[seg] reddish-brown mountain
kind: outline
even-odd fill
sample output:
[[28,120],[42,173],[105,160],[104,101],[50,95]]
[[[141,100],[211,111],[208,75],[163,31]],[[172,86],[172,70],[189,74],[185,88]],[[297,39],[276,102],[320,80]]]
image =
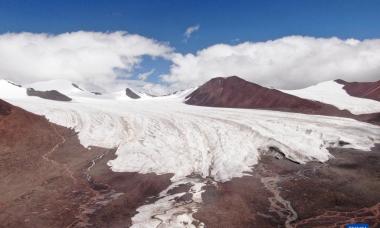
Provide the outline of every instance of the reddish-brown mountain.
[[186,102],[187,104],[204,106],[236,108],[248,108],[263,109],[311,114],[339,116],[352,117],[353,115],[349,112],[345,110],[340,110],[334,106],[318,102],[300,98],[289,94],[287,94],[275,89],[270,89],[247,81],[235,76],[224,78],[220,77],[212,79],[200,87],[188,96]]
[[364,98],[372,99],[375,100],[380,101],[380,79],[379,81],[371,82],[347,82],[343,80],[340,79],[335,81],[338,83],[344,85],[343,89],[345,89],[347,93],[353,96]]

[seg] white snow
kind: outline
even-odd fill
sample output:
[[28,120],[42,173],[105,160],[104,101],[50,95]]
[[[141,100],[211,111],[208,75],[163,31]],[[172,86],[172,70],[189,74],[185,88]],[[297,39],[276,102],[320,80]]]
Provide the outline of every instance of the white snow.
[[[202,223],[196,226],[192,223],[196,221],[192,216],[198,209],[202,201],[201,195],[204,190],[201,189],[205,185],[204,180],[193,178],[185,178],[180,180],[179,180],[171,185],[159,195],[159,199],[152,204],[143,205],[137,209],[138,213],[132,219],[132,228],[168,227],[188,228],[205,227]],[[189,183],[193,185],[190,189],[189,193],[193,194],[191,200],[185,202],[181,201],[177,202],[175,199],[187,194],[185,192],[169,195],[168,191],[181,184],[185,184]]]
[[56,90],[63,94],[67,95],[68,96],[74,95],[81,96],[79,95],[86,96],[93,95],[93,94],[85,90],[77,85],[78,87],[74,86],[77,84],[75,84],[70,81],[66,80],[59,79],[57,80],[53,80],[38,82],[37,82],[23,86],[27,88],[32,88],[39,91],[43,91]]
[[371,113],[380,112],[380,102],[374,100],[362,98],[351,96],[342,88],[345,86],[334,81],[327,81],[303,89],[295,90],[281,90],[281,91],[298,97],[317,101],[333,105],[342,110],[345,109],[349,111],[354,114],[364,114]]
[[146,173],[155,172],[159,174],[168,173],[175,173],[173,180],[181,179],[192,173],[198,174],[204,177],[211,176],[218,181],[226,181],[234,177],[242,176],[245,171],[249,171],[257,162],[261,151],[273,146],[277,147],[289,158],[302,163],[312,160],[325,161],[331,157],[327,149],[330,146],[336,146],[340,140],[351,143],[345,147],[367,150],[380,140],[380,132],[379,127],[350,119],[259,110],[215,108],[192,106],[182,103],[185,96],[192,90],[170,96],[144,99],[130,99],[120,100],[112,98],[106,98],[73,96],[76,102],[63,102],[40,99],[31,99],[31,97],[0,97],[31,112],[44,115],[52,122],[74,129],[79,132],[79,138],[82,144],[86,146],[117,147],[117,158],[108,162],[114,171],[119,172],[125,171]]
[[[145,173],[154,172],[158,174],[173,173],[173,184],[161,194],[159,199],[152,204],[145,205],[137,209],[139,213],[132,218],[134,227],[150,227],[160,224],[164,227],[192,227],[193,215],[201,201],[202,179],[187,178],[192,174],[197,174],[203,177],[210,177],[217,181],[227,181],[234,177],[246,175],[245,171],[250,171],[258,161],[261,151],[266,150],[270,147],[277,147],[290,159],[302,163],[312,160],[325,161],[333,156],[328,152],[327,147],[339,147],[339,141],[349,142],[344,147],[354,148],[368,151],[376,143],[380,143],[380,127],[350,119],[343,118],[259,110],[215,108],[186,105],[183,101],[194,89],[163,97],[153,97],[142,99],[118,99],[117,93],[99,96],[86,96],[72,88],[63,86],[62,91],[70,94],[74,102],[62,102],[26,96],[25,89],[0,80],[0,98],[36,114],[45,115],[48,120],[54,123],[75,129],[82,144],[111,148],[116,147],[117,158],[108,162],[114,172],[136,172]],[[167,190],[183,182],[190,182],[194,184],[192,188],[193,195],[192,202],[187,204],[176,204],[173,199],[184,194],[168,195]],[[35,89],[56,89],[58,85],[44,87],[40,84]]]
[[27,97],[26,90],[25,88],[21,87],[18,86],[6,80],[0,80],[0,98],[3,99],[14,99],[25,98]]

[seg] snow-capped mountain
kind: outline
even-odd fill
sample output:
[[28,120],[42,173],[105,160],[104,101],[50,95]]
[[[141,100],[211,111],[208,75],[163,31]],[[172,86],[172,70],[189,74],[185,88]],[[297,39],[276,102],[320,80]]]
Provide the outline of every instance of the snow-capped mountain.
[[[5,114],[4,123],[17,122],[18,116],[9,115],[9,107],[15,107],[23,118],[38,118],[42,127],[30,128],[40,133],[35,136],[43,138],[36,140],[33,135],[27,136],[37,141],[43,139],[54,133],[54,142],[39,158],[62,171],[66,178],[73,179],[73,188],[81,181],[92,186],[99,193],[86,203],[77,207],[92,210],[96,202],[103,202],[105,207],[98,203],[95,211],[108,208],[108,203],[123,199],[124,195],[130,201],[127,194],[132,194],[136,203],[128,209],[138,214],[127,215],[132,227],[156,227],[162,224],[172,227],[188,224],[198,224],[199,228],[204,223],[196,217],[205,209],[204,195],[211,186],[224,186],[244,178],[257,178],[255,172],[260,174],[259,183],[265,194],[276,194],[277,179],[266,179],[270,173],[263,173],[262,161],[268,154],[283,158],[287,162],[292,162],[306,166],[317,162],[326,164],[337,155],[330,153],[330,149],[370,151],[380,142],[380,126],[354,120],[361,114],[377,113],[380,102],[351,96],[344,92],[343,85],[335,82],[326,82],[298,91],[281,91],[267,88],[248,82],[237,77],[214,78],[202,86],[166,96],[154,97],[129,89],[115,93],[95,95],[68,81],[57,80],[46,82],[40,82],[21,87],[5,81],[0,81],[0,99],[7,101],[1,103],[0,112]],[[39,91],[57,91],[73,99],[71,103],[28,96],[26,91],[29,87]],[[70,143],[68,147],[78,148],[85,154],[82,163],[67,158],[61,153],[68,153],[72,156],[82,157],[62,149],[67,140],[76,140]],[[82,164],[92,150],[96,151],[87,168]],[[82,180],[78,170],[90,170],[94,167],[99,170],[84,173],[87,178]],[[286,202],[276,195],[278,201],[283,204],[289,214],[293,213]],[[156,195],[160,197],[147,203],[147,198]],[[97,168],[97,160],[102,162],[102,168]],[[289,218],[284,215],[278,215],[280,220]],[[45,117],[52,125],[50,126],[41,116]],[[115,151],[108,155],[103,151]],[[80,216],[80,222],[87,220]],[[179,192],[178,188],[188,189]],[[238,191],[235,186],[231,191]],[[4,125],[7,130],[10,125]],[[92,175],[98,178],[94,181]],[[42,141],[44,145],[49,142]]]
[[343,80],[339,79],[334,82],[344,85],[343,88],[346,92],[352,96],[353,96],[375,100],[380,101],[380,79],[379,81],[371,82],[347,82]]
[[235,76],[222,78],[215,78],[207,82],[188,96],[186,103],[188,104],[205,106],[218,107],[241,108],[261,109],[294,112],[310,114],[316,114],[338,116],[349,116],[349,112],[340,111],[334,106],[316,101],[301,98],[287,94],[275,89],[270,89],[247,81]]
[[49,91],[54,90],[59,91],[59,92],[68,96],[74,95],[79,96],[83,95],[86,96],[93,94],[85,90],[75,83],[72,82],[67,80],[51,80],[49,81],[43,81],[29,84],[24,86],[24,87],[28,88],[32,88],[39,91]]
[[[362,98],[350,95],[345,88],[344,90],[345,85],[337,82],[338,81],[327,81],[303,89],[295,90],[282,90],[282,92],[286,93],[306,99],[313,100],[333,105],[338,108],[342,110],[347,110],[356,115],[362,114],[375,113],[380,112],[380,102],[374,100]],[[370,90],[368,95],[376,95],[375,90]],[[349,91],[359,91],[350,89]],[[376,93],[380,93],[380,89],[379,91]],[[363,95],[366,93],[364,91]]]

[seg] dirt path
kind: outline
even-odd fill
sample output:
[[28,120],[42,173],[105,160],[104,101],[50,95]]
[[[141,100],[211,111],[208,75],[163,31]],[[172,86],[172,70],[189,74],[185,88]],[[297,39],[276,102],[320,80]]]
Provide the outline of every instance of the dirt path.
[[68,176],[72,179],[74,183],[77,183],[78,180],[77,179],[74,175],[73,171],[69,168],[67,164],[63,164],[59,163],[56,161],[49,158],[49,156],[53,153],[61,146],[65,144],[66,140],[66,139],[63,135],[59,133],[55,126],[52,124],[50,124],[54,132],[61,140],[50,150],[42,156],[43,160],[44,160],[47,162],[52,164],[53,166],[63,170],[67,175]]

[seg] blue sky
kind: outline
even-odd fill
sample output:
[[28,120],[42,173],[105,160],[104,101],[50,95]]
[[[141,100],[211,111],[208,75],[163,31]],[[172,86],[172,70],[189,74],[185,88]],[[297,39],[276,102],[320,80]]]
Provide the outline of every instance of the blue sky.
[[[45,0],[36,1],[28,0],[0,0],[0,33],[15,32],[49,33],[56,34],[81,30],[90,31],[110,32],[120,30],[142,35],[162,42],[166,42],[179,53],[192,53],[218,43],[234,44],[246,41],[264,41],[279,38],[290,35],[302,35],[316,37],[326,37],[353,38],[361,40],[380,37],[379,23],[380,19],[380,1],[340,0],[292,0],[282,1],[264,0],[260,1],[246,0],[225,1],[217,0],[194,0],[190,1],[178,0],[136,0],[132,1],[80,0],[51,1]],[[168,70],[170,63],[161,59],[155,60],[147,60],[137,69],[136,74],[155,68],[154,74],[158,75]],[[188,26],[200,25],[199,30],[194,32],[186,42],[183,34]]]

